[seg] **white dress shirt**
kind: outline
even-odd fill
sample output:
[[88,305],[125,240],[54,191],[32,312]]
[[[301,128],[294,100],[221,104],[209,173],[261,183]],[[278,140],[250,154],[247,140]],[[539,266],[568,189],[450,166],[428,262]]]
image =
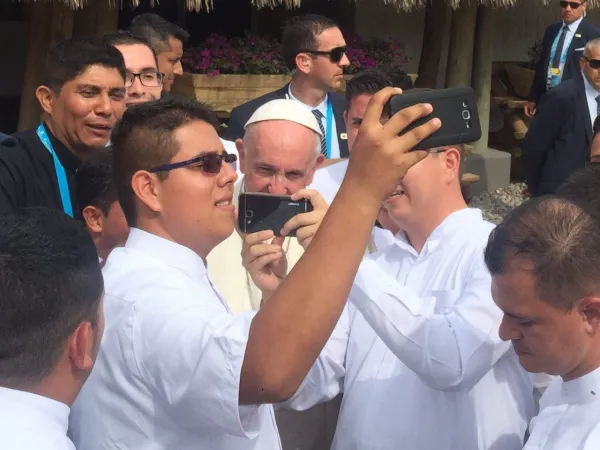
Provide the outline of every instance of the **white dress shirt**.
[[560,378],[556,378],[543,395],[540,401],[540,413],[530,423],[530,436],[523,450],[600,450],[600,368],[577,379],[565,382]]
[[279,450],[281,446],[271,406],[238,406],[240,376],[250,325],[254,312],[234,316],[223,299],[213,289],[202,258],[188,248],[132,227],[125,247],[114,248],[107,260],[103,272],[105,283],[104,309],[106,326],[96,365],[73,407],[70,432],[78,450],[134,449],[153,450],[163,449],[226,450]]
[[592,126],[597,116],[598,108],[598,103],[596,100],[597,97],[600,96],[600,92],[595,89],[589,82],[584,74],[582,72],[581,76],[583,77],[585,89],[587,104],[590,116]]
[[[570,24],[567,24],[563,21],[557,35],[552,43],[552,47],[554,44],[554,42],[559,40],[562,33],[563,28],[567,25],[568,30],[565,36],[565,40],[563,44],[562,54],[561,56],[568,52],[574,37],[575,33],[583,19],[583,17]],[[549,80],[552,76],[552,59],[550,59],[547,70],[547,76]],[[559,67],[561,80],[564,73],[564,65],[565,65],[562,61]]]
[[493,226],[483,220],[479,210],[464,209],[449,216],[430,236],[419,255],[399,233],[395,244],[363,260],[351,292],[350,301],[323,352],[296,394],[286,405],[300,410],[336,394],[343,389],[344,394],[333,450],[449,449],[454,450],[516,450],[521,448],[527,424],[534,412],[533,377],[522,370],[510,343],[501,341],[497,332],[503,313],[495,306],[490,293],[491,280],[483,259],[483,251]]
[[5,450],[75,450],[75,446],[67,436],[69,416],[69,406],[46,397],[22,391],[0,387],[0,449]]
[[[315,107],[307,105],[298,99],[293,95],[290,82],[288,90],[288,94],[289,98],[295,100],[299,102],[311,111],[315,109],[319,110],[322,115],[321,122],[325,131],[325,138],[327,134],[327,107],[329,96],[327,93],[324,100],[317,106]],[[333,159],[340,158],[340,151],[336,124],[335,115],[333,112],[332,120],[332,124],[331,137],[332,141],[331,146],[331,154],[328,159]]]

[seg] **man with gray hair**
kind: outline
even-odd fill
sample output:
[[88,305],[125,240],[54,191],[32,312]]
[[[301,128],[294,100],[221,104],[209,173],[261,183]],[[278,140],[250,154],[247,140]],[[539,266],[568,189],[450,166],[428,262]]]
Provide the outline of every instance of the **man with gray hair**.
[[[296,237],[276,237],[268,243],[264,231],[243,236],[236,231],[212,251],[206,260],[210,277],[218,291],[226,298],[231,309],[237,313],[258,310],[268,295],[260,291],[274,291],[278,285],[300,258],[311,241],[327,209],[327,204],[317,191],[305,189],[312,181],[316,168],[324,159],[320,147],[322,133],[314,116],[301,104],[293,100],[279,99],[269,102],[258,108],[245,125],[244,138],[236,141],[243,176],[235,183],[233,199],[237,207],[238,196],[242,192],[260,192],[281,195],[294,195],[298,198],[308,198],[313,205],[314,211],[296,216],[285,227],[287,233],[296,229]],[[312,450],[329,448],[332,438],[339,407],[339,399],[323,405],[319,405],[307,412],[277,410],[277,421],[284,449]],[[271,259],[271,263],[265,266],[265,258]],[[244,266],[244,261],[248,263],[248,271]]]
[[590,158],[590,147],[593,136],[592,126],[600,110],[600,39],[594,39],[588,42],[580,59],[580,66],[583,76],[567,80],[543,96],[522,146],[524,167],[529,191],[534,197],[555,192],[559,185],[568,178],[570,174],[583,167]]

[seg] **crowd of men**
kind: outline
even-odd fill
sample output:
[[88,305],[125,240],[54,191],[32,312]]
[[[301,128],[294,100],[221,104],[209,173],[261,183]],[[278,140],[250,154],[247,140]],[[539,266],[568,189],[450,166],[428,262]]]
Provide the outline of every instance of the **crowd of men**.
[[[47,55],[43,84],[35,91],[44,114],[37,128],[1,138],[0,152],[0,448],[19,450],[192,449],[256,450],[297,449],[394,449],[537,450],[595,449],[600,447],[600,234],[600,166],[573,166],[551,193],[542,188],[496,227],[467,205],[460,186],[465,154],[460,144],[418,152],[412,149],[442,126],[436,118],[404,133],[409,125],[433,112],[431,105],[419,104],[388,117],[385,106],[389,98],[413,87],[409,76],[377,69],[364,71],[347,82],[345,96],[336,92],[348,61],[344,37],[333,20],[314,15],[297,16],[284,27],[282,52],[293,76],[285,88],[235,108],[223,138],[214,112],[199,103],[169,94],[174,78],[182,73],[180,61],[188,33],[152,14],[136,17],[130,29],[88,40],[74,39],[58,43]],[[279,229],[244,235],[236,229],[237,198],[241,192],[260,192],[309,199],[313,210],[296,216]],[[592,79],[598,42],[592,39],[582,53],[579,83]],[[542,93],[532,122],[544,119],[546,99],[559,95],[567,81]],[[559,26],[548,66],[561,54],[567,33]],[[600,157],[600,144],[589,139],[585,161]],[[560,5],[568,15],[586,5],[575,0]]]

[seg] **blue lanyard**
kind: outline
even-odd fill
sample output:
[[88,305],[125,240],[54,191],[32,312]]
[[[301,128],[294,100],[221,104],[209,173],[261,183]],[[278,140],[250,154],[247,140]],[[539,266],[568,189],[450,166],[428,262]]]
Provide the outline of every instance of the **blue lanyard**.
[[65,170],[55,152],[51,141],[48,136],[43,123],[38,126],[36,132],[39,138],[42,143],[53,157],[55,172],[57,177],[59,190],[63,207],[63,211],[70,216],[73,217],[73,212],[69,188]]
[[331,158],[332,150],[332,131],[333,125],[332,127],[333,117],[333,108],[330,96],[328,95],[327,109],[326,130],[326,158],[329,159]]

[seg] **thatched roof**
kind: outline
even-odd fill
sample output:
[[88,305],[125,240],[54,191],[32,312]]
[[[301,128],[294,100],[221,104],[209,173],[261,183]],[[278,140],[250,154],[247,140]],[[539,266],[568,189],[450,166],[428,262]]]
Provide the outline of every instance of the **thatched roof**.
[[[398,11],[411,11],[420,8],[425,7],[429,1],[446,1],[455,9],[467,2],[477,1],[477,2],[495,7],[501,8],[514,6],[521,2],[534,1],[532,0],[354,0],[357,1],[380,1],[386,4],[395,6]],[[299,7],[303,0],[250,0],[251,3],[258,8],[263,8],[267,7],[272,8],[282,5],[291,9]],[[125,2],[129,2],[134,7],[138,6],[140,0],[59,0],[74,9],[82,8],[88,1],[108,1],[112,5],[120,5]],[[211,11],[214,9],[213,0],[185,0],[186,9],[190,11],[200,12],[201,11]],[[559,0],[537,0],[542,8],[544,5],[551,6],[556,4]],[[600,6],[600,0],[587,0],[588,7],[594,8]],[[157,4],[161,1],[177,1],[175,0],[150,0],[151,5]]]

